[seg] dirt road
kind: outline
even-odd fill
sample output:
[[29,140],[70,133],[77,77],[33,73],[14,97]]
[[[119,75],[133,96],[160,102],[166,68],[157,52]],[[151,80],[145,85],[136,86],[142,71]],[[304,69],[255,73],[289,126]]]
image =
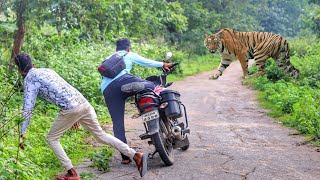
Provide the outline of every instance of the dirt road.
[[[320,179],[320,153],[314,148],[306,146],[297,146],[296,144],[305,140],[300,136],[288,136],[293,130],[288,129],[266,115],[266,110],[259,108],[257,104],[255,92],[240,84],[241,69],[239,63],[233,63],[218,80],[208,80],[209,72],[203,73],[189,77],[183,81],[175,82],[171,89],[178,90],[181,94],[181,99],[187,108],[191,133],[189,137],[191,144],[190,148],[184,152],[176,150],[175,155],[175,162],[174,166],[166,167],[161,161],[158,154],[154,159],[148,159],[149,170],[145,177],[140,178],[134,163],[127,165],[120,164],[120,155],[116,152],[111,165],[111,171],[106,173],[89,168],[90,162],[77,167],[78,172],[86,172],[90,171],[94,173],[94,179],[147,179],[170,180],[203,180],[210,179],[225,180],[264,179],[313,180]],[[142,150],[150,153],[154,152],[152,146],[148,146],[146,141],[139,140],[138,135],[143,134],[143,127],[140,119],[133,120],[128,118],[126,124],[128,130],[127,135],[130,145],[136,147],[142,147]]]

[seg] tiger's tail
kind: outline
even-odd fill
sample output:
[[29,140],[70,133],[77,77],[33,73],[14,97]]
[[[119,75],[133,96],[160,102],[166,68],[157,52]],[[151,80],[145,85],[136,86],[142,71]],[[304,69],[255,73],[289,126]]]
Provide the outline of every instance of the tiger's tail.
[[293,77],[293,78],[298,79],[299,75],[299,70],[297,69],[291,64],[290,59],[290,51],[288,42],[285,40],[284,39],[283,46],[279,55],[277,59],[279,64],[279,67],[283,69],[286,73]]

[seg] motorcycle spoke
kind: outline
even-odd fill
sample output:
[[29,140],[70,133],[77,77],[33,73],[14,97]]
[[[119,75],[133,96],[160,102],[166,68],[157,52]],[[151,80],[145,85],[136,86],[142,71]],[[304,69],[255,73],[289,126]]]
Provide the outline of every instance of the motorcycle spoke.
[[163,121],[161,121],[160,124],[162,131],[161,135],[162,134],[161,138],[163,139],[163,140],[166,151],[168,155],[171,154],[171,153],[173,149],[172,142],[170,137],[170,133],[169,133],[167,128]]

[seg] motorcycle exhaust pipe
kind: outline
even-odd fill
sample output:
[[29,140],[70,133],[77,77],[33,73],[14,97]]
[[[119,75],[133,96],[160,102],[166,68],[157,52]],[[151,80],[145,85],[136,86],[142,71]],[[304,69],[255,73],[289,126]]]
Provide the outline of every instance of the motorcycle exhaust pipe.
[[175,137],[175,138],[179,140],[183,140],[185,138],[185,134],[181,132],[183,131],[182,130],[181,127],[177,125],[178,126],[174,126],[172,129],[172,133]]

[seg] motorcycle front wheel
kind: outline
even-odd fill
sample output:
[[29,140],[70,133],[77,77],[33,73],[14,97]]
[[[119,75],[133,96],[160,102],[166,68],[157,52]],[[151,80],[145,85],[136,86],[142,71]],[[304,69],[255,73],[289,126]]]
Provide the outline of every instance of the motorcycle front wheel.
[[169,131],[163,121],[162,122],[161,118],[159,122],[160,124],[159,132],[153,135],[152,136],[153,143],[163,162],[168,166],[169,166],[173,165],[174,161],[174,150],[172,144],[172,139],[170,139]]

